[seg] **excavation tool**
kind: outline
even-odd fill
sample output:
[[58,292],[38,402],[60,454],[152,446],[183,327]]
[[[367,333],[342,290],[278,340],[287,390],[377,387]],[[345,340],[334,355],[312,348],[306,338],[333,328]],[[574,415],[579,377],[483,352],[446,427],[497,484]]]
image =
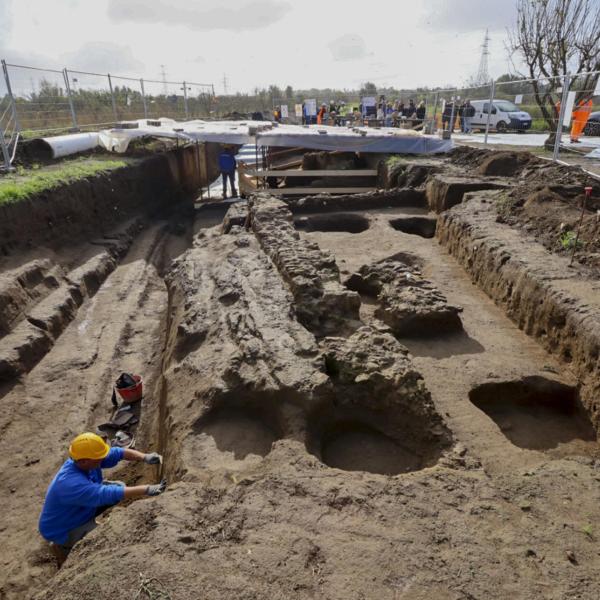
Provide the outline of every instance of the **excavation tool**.
[[591,197],[592,187],[588,186],[584,188],[585,194],[582,201],[581,213],[577,231],[572,253],[571,260],[569,265],[572,265],[577,247],[579,239],[580,231],[584,216],[586,205],[586,200]]

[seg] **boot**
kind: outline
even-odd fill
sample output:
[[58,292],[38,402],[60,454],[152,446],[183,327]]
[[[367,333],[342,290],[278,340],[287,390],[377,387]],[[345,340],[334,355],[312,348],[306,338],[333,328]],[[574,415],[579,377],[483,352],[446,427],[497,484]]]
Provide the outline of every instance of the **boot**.
[[58,569],[60,569],[67,557],[68,553],[64,551],[62,547],[50,541],[50,549],[52,553],[56,560]]

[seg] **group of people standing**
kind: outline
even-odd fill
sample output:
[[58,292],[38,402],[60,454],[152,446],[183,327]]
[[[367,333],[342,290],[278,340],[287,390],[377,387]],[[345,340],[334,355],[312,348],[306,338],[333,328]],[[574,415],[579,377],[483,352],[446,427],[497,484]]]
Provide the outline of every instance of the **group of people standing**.
[[[344,101],[338,102],[332,100],[329,104],[323,103],[317,112],[316,119],[316,124],[329,124],[338,126],[342,124],[342,120],[347,120],[350,116],[354,117],[354,111]],[[305,114],[305,118],[306,124],[310,124],[311,120],[311,116]]]
[[442,115],[442,129],[453,131],[457,125],[457,120],[462,133],[470,133],[472,130],[471,123],[472,119],[475,115],[475,109],[468,98],[461,104],[450,101],[445,103]]
[[357,124],[363,124],[365,119],[374,119],[388,127],[399,127],[402,122],[408,121],[411,126],[422,124],[425,118],[426,108],[424,100],[416,104],[411,98],[406,105],[402,100],[386,101],[384,96],[380,96],[378,104],[371,106],[365,106],[361,103],[357,106],[352,106],[343,101],[337,102],[333,100],[328,103],[322,103],[315,116],[308,115],[303,103],[303,124],[336,125],[342,125],[351,121]]
[[418,105],[411,98],[407,105],[401,100],[389,101],[385,102],[385,97],[381,96],[377,108],[376,116],[378,120],[383,120],[386,127],[399,127],[401,122],[409,120],[412,126],[422,124],[425,118],[426,110],[426,106],[424,101],[420,101]]

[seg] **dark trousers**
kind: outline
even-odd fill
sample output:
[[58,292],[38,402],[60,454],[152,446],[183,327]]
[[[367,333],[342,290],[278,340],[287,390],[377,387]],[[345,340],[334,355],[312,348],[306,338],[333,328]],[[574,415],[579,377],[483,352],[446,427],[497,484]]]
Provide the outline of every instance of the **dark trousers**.
[[222,177],[223,185],[223,198],[227,198],[227,179],[229,179],[231,189],[232,193],[232,196],[237,196],[237,192],[235,186],[235,171],[229,173],[223,172],[221,173]]

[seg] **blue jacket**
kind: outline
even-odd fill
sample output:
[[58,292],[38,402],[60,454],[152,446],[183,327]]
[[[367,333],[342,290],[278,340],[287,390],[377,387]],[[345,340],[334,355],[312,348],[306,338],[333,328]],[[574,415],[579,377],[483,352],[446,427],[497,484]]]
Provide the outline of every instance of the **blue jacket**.
[[65,545],[69,531],[82,525],[96,516],[97,507],[116,504],[124,498],[124,487],[120,485],[102,485],[103,478],[101,469],[114,467],[123,457],[123,448],[112,448],[107,456],[102,462],[100,468],[89,471],[85,471],[79,468],[74,460],[68,459],[61,467],[48,488],[39,521],[39,531],[46,540]]
[[231,173],[235,172],[236,166],[236,161],[234,156],[226,152],[222,152],[219,157],[219,168],[222,173]]

